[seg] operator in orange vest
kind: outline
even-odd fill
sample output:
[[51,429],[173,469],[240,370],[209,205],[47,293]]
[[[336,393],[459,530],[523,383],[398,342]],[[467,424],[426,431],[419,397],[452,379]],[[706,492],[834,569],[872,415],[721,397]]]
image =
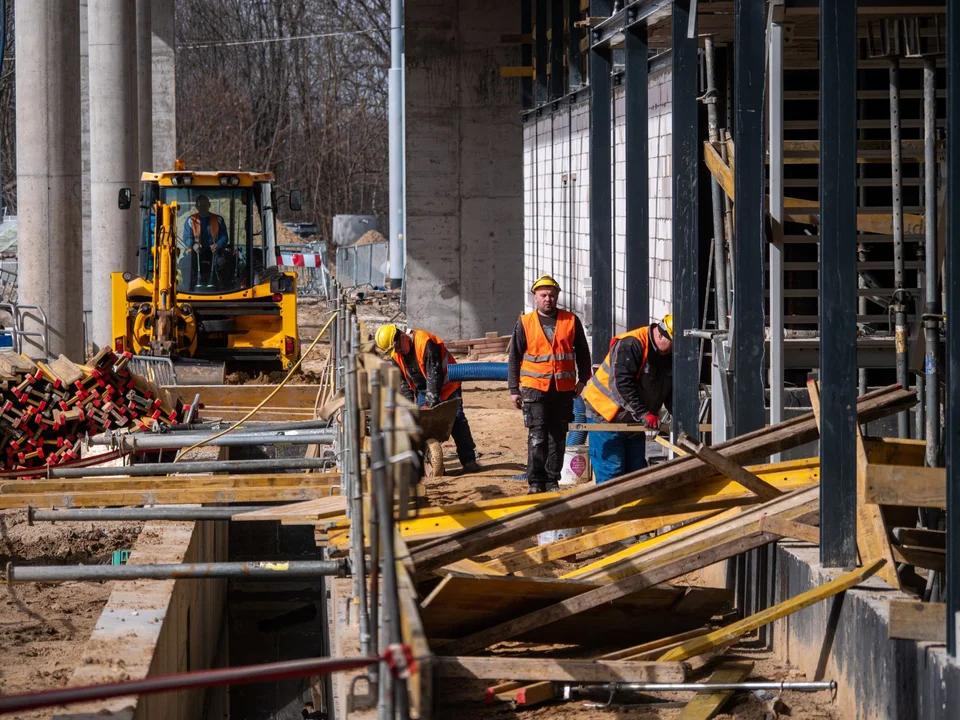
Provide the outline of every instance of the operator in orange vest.
[[210,212],[211,202],[207,195],[201,194],[196,197],[195,204],[196,212],[189,216],[184,226],[183,241],[188,253],[193,252],[197,254],[199,269],[199,279],[201,283],[209,282],[211,271],[216,267],[221,285],[229,282],[230,259],[225,251],[229,243],[227,225],[223,217],[215,213]]
[[[447,375],[448,364],[455,364],[440,338],[424,330],[409,330],[403,333],[393,324],[386,324],[377,329],[375,343],[381,351],[389,354],[401,371],[404,381],[400,385],[400,391],[406,398],[424,408],[429,408],[441,402],[462,397],[461,383],[449,381]],[[478,473],[483,468],[476,462],[476,450],[471,431],[461,403],[451,432],[464,473]]]
[[[583,391],[587,421],[595,423],[638,423],[651,430],[659,429],[659,413],[664,404],[669,412],[672,407],[672,368],[673,318],[669,313],[659,322],[618,335],[611,342],[609,352]],[[647,467],[645,452],[646,432],[604,432],[588,432],[591,465],[596,484]]]
[[527,476],[530,494],[559,490],[559,483],[568,424],[573,418],[574,398],[580,394],[591,374],[591,361],[589,347],[581,321],[571,312],[557,308],[560,285],[550,275],[541,275],[531,289],[537,309],[520,316],[510,343],[508,361],[508,384],[513,404],[523,411],[524,424],[528,431],[528,453]]

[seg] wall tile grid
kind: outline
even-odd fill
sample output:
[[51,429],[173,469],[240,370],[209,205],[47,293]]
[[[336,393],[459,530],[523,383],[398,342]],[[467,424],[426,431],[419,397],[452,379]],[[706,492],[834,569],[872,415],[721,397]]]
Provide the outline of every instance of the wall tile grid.
[[[563,287],[562,303],[589,323],[590,310],[589,157],[590,118],[588,103],[569,106],[526,123],[524,130],[524,169],[525,279],[527,288],[540,273],[548,272],[554,275]],[[658,318],[670,311],[672,294],[672,159],[671,70],[666,68],[651,75],[649,87],[650,269],[650,318]],[[614,284],[614,318],[616,333],[626,330],[626,287],[625,264],[626,231],[624,88],[615,86],[613,97],[613,122],[611,128],[613,189],[611,210],[613,222],[613,271],[610,279]],[[525,307],[530,310],[533,306],[528,292]]]

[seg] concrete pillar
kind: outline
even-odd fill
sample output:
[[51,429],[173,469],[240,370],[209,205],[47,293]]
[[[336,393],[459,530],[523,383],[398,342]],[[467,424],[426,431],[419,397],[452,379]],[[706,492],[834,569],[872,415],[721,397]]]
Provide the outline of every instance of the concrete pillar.
[[[49,325],[50,354],[63,353],[78,361],[83,360],[80,206],[81,199],[79,42],[80,38],[79,4],[57,0],[16,0],[16,101],[19,249],[19,303],[39,305],[46,314]],[[24,352],[35,357],[43,355],[42,342],[24,340]],[[29,330],[39,329],[40,325],[31,319],[26,325]]]
[[175,10],[175,0],[151,0],[152,66],[152,88],[153,158],[154,170],[173,170],[176,153]]
[[82,265],[84,336],[84,349],[89,355],[90,343],[89,338],[92,328],[92,264],[90,162],[89,72],[88,13],[88,0],[80,0],[80,87],[81,133],[80,137],[81,149],[81,199]]
[[137,83],[139,159],[138,169],[140,173],[152,170],[153,160],[152,101],[152,43],[151,20],[152,12],[150,0],[136,0],[137,44]]
[[110,272],[135,270],[135,250],[137,245],[138,216],[135,209],[120,211],[117,206],[118,191],[124,187],[136,188],[139,159],[137,97],[136,6],[128,0],[88,0],[91,173],[92,249],[95,260],[92,270],[92,332],[88,339],[98,347],[112,344]]

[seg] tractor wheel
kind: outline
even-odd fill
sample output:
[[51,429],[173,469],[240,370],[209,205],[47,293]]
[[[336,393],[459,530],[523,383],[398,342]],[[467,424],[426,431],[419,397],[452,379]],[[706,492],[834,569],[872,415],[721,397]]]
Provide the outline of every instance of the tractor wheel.
[[427,439],[424,455],[425,477],[440,477],[444,475],[445,470],[441,443],[434,439]]

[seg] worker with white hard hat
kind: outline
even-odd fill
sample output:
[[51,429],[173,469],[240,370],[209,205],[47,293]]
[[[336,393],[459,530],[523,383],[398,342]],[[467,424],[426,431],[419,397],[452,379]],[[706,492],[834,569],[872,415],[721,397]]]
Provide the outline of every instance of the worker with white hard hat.
[[[448,380],[448,364],[456,364],[441,339],[425,330],[399,330],[395,324],[387,324],[379,327],[374,337],[377,347],[392,358],[399,368],[404,380],[400,385],[400,391],[408,399],[422,407],[429,408],[441,402],[462,397],[461,383]],[[458,457],[465,472],[478,472],[483,470],[476,460],[476,450],[471,431],[461,403],[451,432],[457,451]]]
[[580,394],[591,373],[591,362],[588,342],[581,322],[574,313],[557,308],[560,285],[550,275],[541,275],[531,287],[536,309],[520,316],[510,343],[508,362],[508,384],[512,401],[518,409],[522,409],[525,426],[528,430],[528,453],[527,476],[530,494],[558,490],[568,424],[573,418],[574,398]]
[[[668,314],[659,322],[620,334],[611,340],[609,352],[583,391],[587,421],[597,423],[639,423],[651,431],[659,428],[659,413],[664,405],[669,412],[672,407],[672,366],[673,316]],[[624,432],[588,432],[591,466],[596,484],[647,467],[645,451],[646,433]]]

